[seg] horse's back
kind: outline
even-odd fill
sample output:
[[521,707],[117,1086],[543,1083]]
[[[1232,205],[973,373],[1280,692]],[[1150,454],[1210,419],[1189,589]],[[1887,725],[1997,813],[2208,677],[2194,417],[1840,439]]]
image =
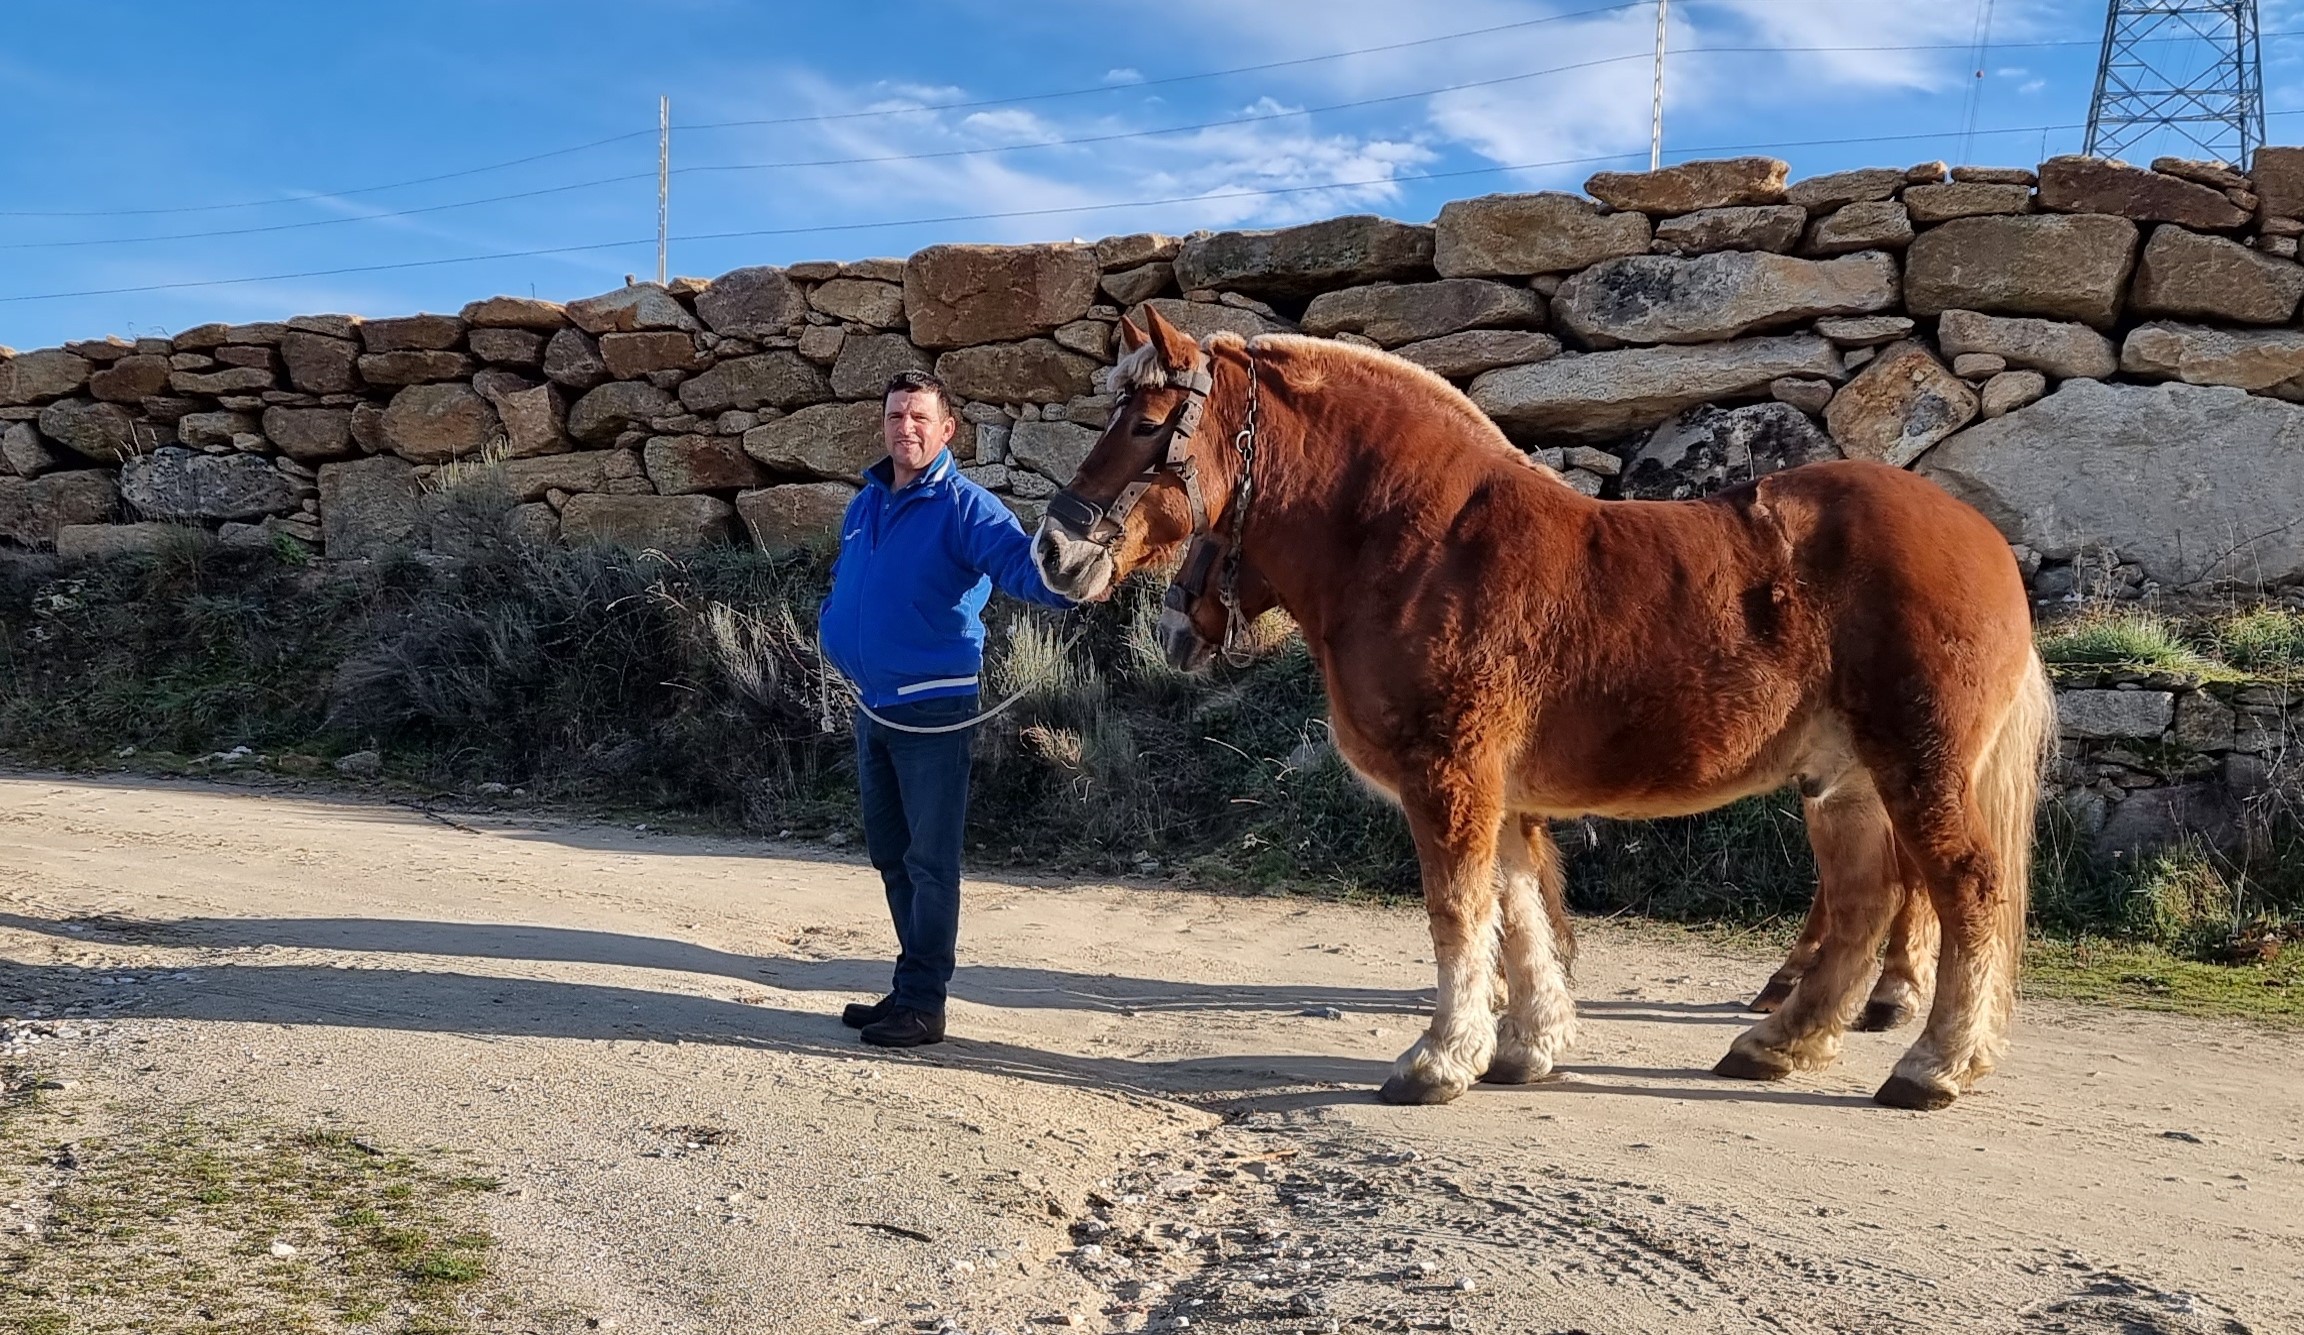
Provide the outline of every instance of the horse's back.
[[1981,513],[1917,473],[1867,461],[1843,460],[1785,469],[1721,494],[1723,500],[1745,512],[1751,524],[1782,534],[1787,555],[1799,577],[1812,588],[1864,605],[1897,600],[1919,614],[2029,618],[2022,577],[2006,539]]
[[2010,695],[2033,670],[2029,597],[2008,541],[1983,515],[1922,476],[1873,462],[1839,461],[1786,470],[1750,484],[1751,513],[1784,532],[1790,566],[1830,648],[1830,695],[1852,722],[1864,718],[1906,726],[1920,682],[1931,693],[1981,691],[1973,703],[1941,699],[1928,708],[1997,719],[2002,696]]

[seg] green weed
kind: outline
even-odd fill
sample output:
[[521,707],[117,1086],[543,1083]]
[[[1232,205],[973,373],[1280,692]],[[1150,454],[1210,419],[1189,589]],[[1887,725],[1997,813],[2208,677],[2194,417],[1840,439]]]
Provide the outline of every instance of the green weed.
[[[300,1132],[254,1119],[204,1112],[167,1115],[141,1110],[15,1099],[0,1104],[0,1185],[19,1198],[31,1190],[45,1194],[39,1233],[0,1238],[0,1330],[177,1334],[213,1330],[317,1332],[367,1326],[391,1310],[405,1314],[404,1328],[459,1333],[479,1329],[489,1256],[494,1244],[459,1179],[422,1161],[384,1158],[339,1131]],[[77,1167],[59,1178],[47,1161],[59,1139],[69,1139]]]
[[2122,607],[2096,607],[2048,626],[2038,638],[2043,661],[2058,666],[2126,666],[2199,677],[2221,675],[2220,665],[2186,642],[2173,624],[2150,612]]
[[2235,614],[2217,623],[2213,629],[2215,649],[2226,662],[2245,671],[2281,675],[2304,672],[2304,612],[2289,608],[2262,607]]

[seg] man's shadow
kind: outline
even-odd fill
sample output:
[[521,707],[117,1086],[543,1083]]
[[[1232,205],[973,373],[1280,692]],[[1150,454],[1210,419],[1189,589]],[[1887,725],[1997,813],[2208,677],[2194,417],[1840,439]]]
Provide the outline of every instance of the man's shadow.
[[[1190,1100],[1216,1096],[1242,1108],[1269,1094],[1289,1104],[1366,1102],[1391,1069],[1390,1061],[1280,1051],[1171,1061],[1067,1054],[966,1036],[903,1055],[865,1047],[830,1014],[625,985],[420,970],[233,963],[168,970],[184,979],[129,988],[94,986],[87,972],[0,959],[0,996],[62,1005],[131,1001],[139,1017],[543,1038],[696,1042],[832,1057],[923,1061],[1060,1085]],[[189,919],[158,922],[108,919],[67,923],[0,913],[0,927],[63,937],[185,947],[262,946],[636,967],[762,983],[783,990],[875,995],[885,984],[888,966],[883,960],[759,958],[661,938],[564,928],[383,919]],[[990,1006],[1126,1015],[1132,1012],[1235,1012],[1284,1018],[1329,1007],[1352,1013],[1414,1017],[1430,1009],[1419,992],[1310,985],[1207,985],[1009,966],[971,966],[961,969],[955,992]],[[1861,1098],[1727,1082],[1676,1069],[1591,1068],[1574,1080],[1524,1088],[1532,1096],[1554,1091],[1836,1106],[1870,1104]],[[1721,1012],[1698,1007],[1692,1022],[1720,1023]],[[1671,1085],[1622,1083],[1661,1078]]]

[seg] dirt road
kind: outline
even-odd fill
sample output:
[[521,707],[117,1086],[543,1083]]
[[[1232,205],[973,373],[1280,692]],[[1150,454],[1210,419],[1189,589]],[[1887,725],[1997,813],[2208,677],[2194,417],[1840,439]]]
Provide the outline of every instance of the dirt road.
[[401,1143],[454,1146],[504,1181],[486,1203],[508,1272],[537,1300],[519,1328],[685,1332],[1046,1329],[1624,1331],[2304,1331],[2304,1035],[2035,1002],[2008,1067],[1951,1112],[1917,1116],[1867,1101],[1904,1038],[1858,1034],[1835,1071],[1766,1088],[1704,1074],[1745,1020],[1735,1006],[1773,962],[1591,926],[1576,987],[1587,1028],[1562,1080],[1413,1110],[1376,1105],[1369,1092],[1420,1024],[1431,978],[1420,914],[1132,887],[972,883],[949,1044],[916,1056],[863,1050],[831,1015],[884,983],[888,935],[875,877],[851,854],[617,828],[218,788],[0,777],[0,1015],[63,1019],[38,1059],[100,1101],[248,1107],[288,1121],[331,1115]]

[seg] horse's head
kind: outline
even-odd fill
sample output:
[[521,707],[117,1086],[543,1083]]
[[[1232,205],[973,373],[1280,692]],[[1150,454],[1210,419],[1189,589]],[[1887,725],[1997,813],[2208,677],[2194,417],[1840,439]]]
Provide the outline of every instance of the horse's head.
[[1153,311],[1146,331],[1123,319],[1119,330],[1125,351],[1111,373],[1110,387],[1119,396],[1107,425],[1068,484],[1051,499],[1033,545],[1034,560],[1048,587],[1077,601],[1102,601],[1134,570],[1172,558],[1179,546],[1196,533],[1207,532],[1222,513],[1224,480],[1231,476],[1221,433],[1200,430],[1215,383],[1215,362],[1201,346]]
[[1167,662],[1178,671],[1191,672],[1206,666],[1219,648],[1235,651],[1248,626],[1279,603],[1277,596],[1258,571],[1243,559],[1233,569],[1233,605],[1225,605],[1223,587],[1226,551],[1217,539],[1207,538],[1193,543],[1167,592],[1154,635]]

